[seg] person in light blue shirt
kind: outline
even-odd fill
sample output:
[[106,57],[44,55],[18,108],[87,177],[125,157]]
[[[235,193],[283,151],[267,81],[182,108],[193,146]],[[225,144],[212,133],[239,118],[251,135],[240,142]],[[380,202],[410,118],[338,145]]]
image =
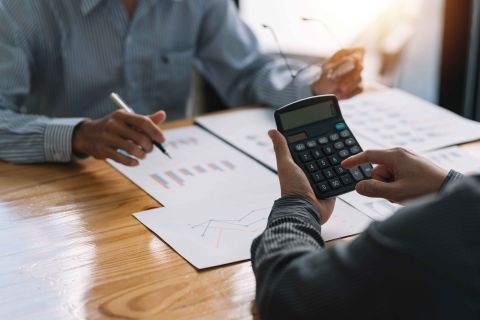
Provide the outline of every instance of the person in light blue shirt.
[[[213,86],[226,103],[232,107],[254,103],[260,103],[277,106],[314,94],[333,93],[344,99],[361,91],[362,54],[354,50],[342,50],[329,60],[331,70],[347,57],[354,67],[351,71],[332,77],[320,74],[318,68],[309,68],[293,80],[287,63],[261,52],[257,41],[252,33],[239,17],[237,10],[231,0],[44,0],[40,1],[18,0],[0,0],[0,159],[16,163],[65,162],[89,156],[101,159],[109,158],[126,165],[137,165],[152,149],[152,141],[162,143],[165,139],[157,125],[165,120],[167,113],[171,119],[184,117],[190,88],[192,68],[196,68]],[[108,98],[109,92],[118,92],[141,116],[116,110]],[[306,66],[292,62],[291,68],[298,70]],[[137,159],[118,153],[118,149],[125,150]]]

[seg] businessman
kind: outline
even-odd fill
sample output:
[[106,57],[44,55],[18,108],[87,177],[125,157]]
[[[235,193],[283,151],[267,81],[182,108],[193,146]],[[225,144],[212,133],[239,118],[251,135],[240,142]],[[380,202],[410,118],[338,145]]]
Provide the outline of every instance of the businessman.
[[368,229],[351,242],[325,248],[321,233],[321,225],[327,222],[334,208],[335,199],[318,200],[300,168],[292,160],[284,137],[276,130],[269,133],[274,143],[282,195],[274,204],[265,232],[254,241],[251,250],[253,268],[257,282],[256,303],[262,319],[464,319],[480,319],[480,176],[465,177],[453,171],[446,172],[424,159],[402,149],[363,152],[344,161],[341,165],[348,168],[369,162],[378,164],[372,172],[374,179],[358,183],[356,190],[365,196],[385,198],[396,202],[417,199],[385,221],[372,223]]
[[[277,106],[314,94],[333,93],[340,98],[347,98],[361,91],[362,51],[356,49],[339,51],[323,66],[324,73],[320,74],[318,68],[309,68],[293,79],[285,62],[262,53],[253,34],[241,20],[231,0],[72,0],[58,1],[0,0],[0,159],[20,163],[47,162],[65,162],[90,156],[100,159],[109,158],[126,165],[137,165],[152,149],[152,142],[163,142],[165,138],[158,126],[168,116],[173,119],[185,116],[186,101],[189,94],[192,67],[196,68],[213,86],[227,104],[232,107],[254,103],[262,103]],[[106,97],[113,91],[118,92],[142,116],[116,111]],[[294,71],[305,67],[299,62],[290,62]],[[118,149],[127,150],[136,160],[118,153]],[[345,60],[353,67],[347,72],[334,72],[345,69]]]

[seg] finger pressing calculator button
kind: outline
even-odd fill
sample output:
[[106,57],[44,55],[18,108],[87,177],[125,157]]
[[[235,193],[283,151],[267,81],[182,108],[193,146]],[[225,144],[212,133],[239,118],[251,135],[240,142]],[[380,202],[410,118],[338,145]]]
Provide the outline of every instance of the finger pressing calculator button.
[[317,149],[313,149],[315,150],[312,150],[313,157],[316,159],[318,159],[322,157],[323,157],[323,152],[322,154],[321,150]]
[[312,177],[313,181],[317,183],[323,180],[324,179],[322,174],[320,172],[316,172],[312,174]]
[[323,175],[324,175],[326,179],[330,179],[335,177],[335,174],[333,170],[331,169],[325,169],[327,170],[323,170]]
[[306,144],[308,148],[313,148],[317,146],[317,144],[315,140],[308,140]]
[[329,180],[329,182],[331,186],[333,189],[337,189],[341,187],[342,185],[341,181],[337,178],[335,179]]
[[346,174],[347,175],[342,175],[340,178],[344,185],[348,185],[353,183],[353,181],[350,175]]
[[331,156],[328,158],[330,162],[332,165],[336,165],[340,163],[340,159],[337,156],[333,155],[334,156]]
[[302,151],[306,149],[305,144],[301,143],[297,144],[294,147],[296,151]]
[[335,167],[334,171],[335,169],[335,171],[338,175],[342,175],[342,174],[346,173],[346,170],[343,168],[339,166]]
[[343,142],[339,141],[335,143],[334,145],[335,149],[338,149],[336,150],[344,148],[344,146],[345,146]]
[[318,167],[314,162],[310,162],[310,163],[305,164],[305,166],[309,172],[311,172],[318,171]]
[[312,157],[309,151],[299,152],[299,156],[301,159],[303,163],[308,162],[312,160]]
[[355,144],[356,142],[354,138],[349,138],[345,140],[345,144],[348,146],[351,146]]
[[324,144],[325,144],[329,142],[327,137],[322,137],[318,138],[318,143],[323,145]]
[[317,188],[319,189],[320,193],[324,193],[328,191],[329,189],[330,191],[330,188],[327,182],[325,181],[317,184]]
[[323,150],[326,155],[329,155],[333,153],[334,151],[334,149],[330,146],[326,146],[322,148],[324,149]]
[[354,179],[356,181],[360,181],[364,178],[359,168],[351,168],[353,169],[349,169],[350,173]]
[[370,178],[372,177],[372,168],[371,164],[365,164],[360,166],[361,170],[363,173],[365,177]]
[[348,150],[344,149],[344,150],[339,151],[339,155],[341,158],[345,158],[349,156],[349,154]]
[[332,134],[329,136],[330,141],[335,141],[339,139],[339,135],[336,133]]
[[345,138],[350,136],[351,134],[349,130],[344,130],[339,133],[342,138]]
[[353,154],[356,154],[360,152],[361,150],[359,146],[357,145],[354,146],[350,148],[350,152]]
[[326,158],[321,158],[323,159],[317,160],[317,162],[318,166],[323,169],[324,168],[329,167],[329,163],[328,163]]

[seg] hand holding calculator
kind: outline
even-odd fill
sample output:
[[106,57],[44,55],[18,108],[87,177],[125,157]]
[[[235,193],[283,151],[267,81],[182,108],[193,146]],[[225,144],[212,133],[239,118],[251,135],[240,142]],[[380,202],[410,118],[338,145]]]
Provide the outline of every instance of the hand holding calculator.
[[340,162],[349,156],[363,151],[343,119],[336,97],[332,95],[323,95],[308,98],[294,102],[279,109],[275,113],[275,119],[278,130],[284,135],[287,140],[291,154],[296,164],[300,166],[307,176],[316,196],[321,199],[339,195],[354,190],[356,183],[362,180],[371,178],[372,164],[366,164],[348,170],[341,167]]

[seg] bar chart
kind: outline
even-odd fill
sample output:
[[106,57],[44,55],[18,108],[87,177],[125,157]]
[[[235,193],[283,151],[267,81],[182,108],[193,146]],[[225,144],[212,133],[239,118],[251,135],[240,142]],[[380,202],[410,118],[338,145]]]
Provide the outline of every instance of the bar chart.
[[190,178],[194,178],[200,175],[203,175],[215,173],[220,173],[235,170],[236,166],[232,161],[226,160],[215,162],[207,162],[209,163],[195,165],[191,167],[184,167],[173,170],[164,171],[163,173],[154,173],[150,175],[153,180],[166,189],[170,189],[173,185],[178,186],[184,186]]

